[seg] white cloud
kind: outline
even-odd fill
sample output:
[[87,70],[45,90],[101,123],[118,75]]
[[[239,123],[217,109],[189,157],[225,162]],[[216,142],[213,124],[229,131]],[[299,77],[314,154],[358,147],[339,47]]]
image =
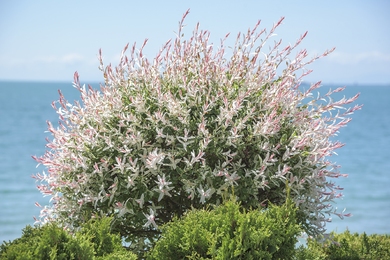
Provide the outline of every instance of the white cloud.
[[56,62],[56,61],[58,58],[54,56],[40,56],[42,57],[37,57],[32,60],[28,61],[31,63],[32,62],[36,63],[34,62],[41,63],[52,63]]
[[68,54],[53,55],[49,54],[39,55],[37,54],[29,56],[22,56],[12,57],[11,55],[5,56],[0,56],[0,60],[7,60],[7,63],[0,64],[0,80],[4,79],[17,80],[66,80],[71,79],[75,71],[79,71],[79,73],[84,75],[85,78],[91,79],[98,78],[100,72],[98,69],[98,61],[96,56],[90,57],[76,53],[66,53]]
[[36,58],[32,60],[32,62],[45,63],[56,64],[54,63],[61,64],[72,64],[78,62],[82,62],[86,59],[81,55],[76,53],[70,53],[65,55],[57,56],[53,55],[49,56],[44,56],[36,57]]
[[[5,57],[4,60],[7,60],[9,65],[16,66],[30,64],[37,65],[41,64],[41,65],[45,64],[56,65],[62,65],[60,64],[66,65],[83,62],[90,62],[90,60],[88,60],[83,56],[79,54],[75,53],[68,53],[70,54],[58,55],[48,55],[28,57]],[[95,57],[94,61],[98,60]]]
[[339,52],[335,51],[329,56],[329,60],[335,62],[345,65],[348,64],[355,64],[363,62],[390,62],[390,54],[388,53],[382,53],[378,51],[374,51],[358,53],[353,53]]
[[74,53],[70,54],[68,54],[61,57],[60,60],[62,62],[66,63],[70,63],[79,62],[84,60],[84,57],[81,55]]

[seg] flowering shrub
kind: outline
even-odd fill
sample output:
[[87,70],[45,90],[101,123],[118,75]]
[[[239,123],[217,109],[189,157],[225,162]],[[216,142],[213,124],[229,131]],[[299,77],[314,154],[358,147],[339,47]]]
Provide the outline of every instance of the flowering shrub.
[[129,57],[125,55],[128,45],[124,49],[118,66],[114,70],[111,65],[104,67],[100,51],[100,61],[105,81],[99,90],[80,85],[78,74],[75,73],[75,87],[80,91],[82,103],[70,104],[61,93],[59,103],[52,103],[60,117],[60,125],[56,129],[49,121],[48,128],[54,138],[48,142],[46,154],[33,158],[48,169],[47,173],[34,175],[40,182],[38,189],[45,195],[51,196],[53,204],[42,208],[41,222],[57,221],[70,228],[76,227],[90,218],[109,215],[114,217],[113,227],[132,242],[153,241],[159,234],[158,226],[171,220],[173,216],[181,216],[189,208],[201,208],[206,204],[217,205],[232,189],[243,207],[254,209],[267,206],[269,202],[280,206],[286,199],[285,182],[289,184],[292,198],[298,206],[298,219],[309,234],[316,235],[324,232],[324,224],[332,212],[342,217],[346,214],[336,212],[330,202],[340,196],[338,187],[330,180],[342,175],[328,157],[343,144],[330,139],[351,120],[347,117],[361,106],[345,109],[344,106],[356,100],[358,96],[333,102],[330,95],[343,89],[339,88],[316,98],[311,94],[321,83],[312,84],[306,91],[301,86],[302,79],[311,72],[304,68],[320,57],[328,55],[332,50],[310,59],[306,50],[296,51],[296,55],[291,57],[305,36],[301,36],[295,45],[281,48],[281,41],[276,42],[267,54],[263,48],[284,18],[274,25],[268,33],[259,29],[260,22],[251,30],[238,36],[231,55],[227,59],[225,42],[228,34],[218,47],[209,43],[209,32],[198,30],[198,24],[189,40],[184,38],[182,30],[187,11],[180,23],[176,39],[167,42],[152,61],[143,55],[144,43],[140,49],[132,46]]

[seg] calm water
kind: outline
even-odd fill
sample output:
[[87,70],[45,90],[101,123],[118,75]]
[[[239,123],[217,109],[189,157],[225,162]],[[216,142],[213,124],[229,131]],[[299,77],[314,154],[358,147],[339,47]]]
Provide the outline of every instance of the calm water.
[[[43,168],[36,168],[36,163],[30,156],[35,155],[41,156],[45,150],[45,137],[50,137],[46,132],[46,120],[57,122],[57,115],[51,107],[51,102],[58,99],[57,89],[61,89],[67,99],[72,102],[79,99],[79,92],[69,83],[0,82],[0,215],[0,245],[3,240],[11,240],[21,236],[21,229],[28,224],[34,224],[33,216],[39,216],[39,210],[33,203],[38,202],[43,205],[47,204],[48,198],[43,198],[36,188],[35,180],[30,177],[33,173],[42,172]],[[333,222],[328,225],[328,230],[343,231],[347,228],[353,232],[380,233],[390,233],[390,156],[390,86],[360,86],[356,85],[347,87],[343,94],[350,97],[358,92],[362,93],[357,103],[364,104],[364,108],[353,115],[353,121],[345,128],[341,130],[338,139],[347,145],[343,148],[338,150],[338,155],[331,159],[342,166],[342,172],[350,174],[348,178],[337,180],[338,184],[345,188],[343,200],[338,200],[337,205],[339,209],[347,208],[347,212],[351,212],[354,216],[341,220],[334,216]],[[323,89],[328,90],[330,86],[324,86]]]

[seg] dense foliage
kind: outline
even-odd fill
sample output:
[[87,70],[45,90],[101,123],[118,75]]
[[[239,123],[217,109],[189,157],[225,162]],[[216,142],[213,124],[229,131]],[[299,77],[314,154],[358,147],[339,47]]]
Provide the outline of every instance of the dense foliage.
[[[161,238],[150,252],[146,252],[147,259],[274,259],[321,260],[336,259],[340,260],[371,259],[390,260],[390,235],[370,235],[345,232],[340,234],[332,233],[331,240],[321,242],[315,239],[309,239],[306,245],[293,249],[300,229],[296,221],[296,209],[290,201],[280,206],[273,205],[267,210],[246,211],[236,201],[229,201],[213,209],[205,210],[191,210],[180,219],[176,218],[162,227]],[[106,260],[137,259],[136,255],[126,250],[121,244],[120,237],[110,232],[110,219],[104,218],[99,220],[92,220],[84,224],[82,228],[73,235],[53,224],[49,224],[42,227],[35,227],[27,226],[23,231],[23,236],[11,242],[4,242],[0,246],[0,259],[8,260],[61,259],[89,259]],[[138,259],[144,257],[140,255]]]
[[23,233],[21,237],[9,242],[4,242],[0,247],[0,259],[9,260],[38,260],[49,259],[64,260],[81,259],[86,260],[91,259],[104,260],[117,259],[115,260],[128,259],[137,259],[136,255],[126,250],[122,245],[120,235],[111,233],[110,228],[111,218],[104,218],[97,220],[91,220],[84,224],[83,228],[74,234],[71,234],[53,223],[39,227],[34,227],[28,226],[23,229]]
[[374,260],[380,259],[383,260],[390,260],[390,235],[382,235],[374,234],[370,235],[354,233],[353,234],[348,231],[339,234],[331,233],[332,239],[328,240],[323,243],[313,239],[308,239],[307,247],[301,246],[297,251],[296,259],[307,260],[305,259],[318,260],[326,259],[331,260],[353,260],[357,259]]
[[270,40],[283,18],[267,32],[259,29],[259,23],[245,34],[239,34],[231,55],[227,56],[226,37],[218,47],[209,42],[209,32],[199,30],[197,25],[190,39],[184,39],[183,24],[187,12],[180,23],[176,39],[168,41],[153,60],[148,60],[143,53],[144,44],[139,50],[134,44],[129,56],[125,56],[128,46],[124,50],[118,66],[114,69],[110,66],[104,67],[101,54],[101,66],[105,81],[100,91],[80,85],[78,74],[75,74],[75,87],[80,91],[82,103],[71,104],[61,95],[58,103],[52,103],[61,120],[58,128],[49,123],[48,129],[53,135],[43,156],[33,158],[47,168],[47,173],[36,174],[39,191],[51,197],[52,204],[42,207],[40,222],[44,223],[54,221],[71,230],[93,217],[110,216],[114,218],[113,227],[134,246],[141,246],[146,241],[152,242],[158,238],[160,233],[158,226],[168,222],[175,216],[181,217],[188,209],[220,204],[224,195],[233,187],[242,208],[258,209],[272,204],[281,205],[286,199],[285,183],[288,179],[292,198],[298,207],[297,218],[308,234],[317,235],[322,233],[329,214],[346,215],[335,211],[330,202],[339,197],[341,189],[330,179],[341,176],[336,165],[327,158],[343,145],[331,138],[350,121],[348,116],[360,107],[345,109],[345,105],[355,101],[357,97],[333,101],[330,95],[343,89],[336,89],[316,98],[311,93],[320,86],[320,81],[305,90],[300,83],[309,72],[304,67],[330,52],[308,59],[306,50],[297,50],[306,33],[293,45],[280,48],[281,41],[277,41],[266,51]]
[[162,227],[162,236],[150,253],[147,259],[222,259],[291,259],[295,252],[295,245],[297,241],[297,237],[300,233],[301,229],[297,223],[295,205],[291,200],[287,200],[286,203],[279,207],[271,204],[268,210],[254,210],[250,211],[242,210],[238,202],[232,201],[228,201],[212,210],[194,210],[189,212],[180,220],[176,219]]

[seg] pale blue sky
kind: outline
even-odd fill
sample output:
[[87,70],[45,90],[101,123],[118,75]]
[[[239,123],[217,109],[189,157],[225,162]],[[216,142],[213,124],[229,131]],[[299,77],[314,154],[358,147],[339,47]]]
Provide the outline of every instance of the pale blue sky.
[[293,42],[305,31],[310,31],[302,45],[312,55],[320,53],[335,46],[336,50],[332,55],[316,62],[310,68],[315,70],[306,80],[310,82],[321,81],[330,84],[364,84],[371,83],[390,84],[390,0],[359,0],[295,1],[287,0],[273,1],[225,0],[169,1],[126,1],[112,0],[108,1],[92,0],[77,1],[73,0],[60,1],[22,0],[10,1],[0,0],[0,80],[72,81],[74,71],[78,71],[83,82],[101,82],[102,78],[97,59],[98,50],[102,48],[106,63],[117,63],[120,52],[127,43],[142,43],[145,38],[150,39],[145,52],[151,60],[159,49],[168,39],[173,38],[183,13],[190,8],[190,13],[186,20],[185,34],[190,35],[196,23],[200,21],[201,29],[209,30],[215,45],[230,31],[232,42],[238,31],[245,31],[256,24],[257,20],[262,20],[262,27],[268,28],[281,17],[285,17],[283,24],[276,33],[283,39],[283,46]]

